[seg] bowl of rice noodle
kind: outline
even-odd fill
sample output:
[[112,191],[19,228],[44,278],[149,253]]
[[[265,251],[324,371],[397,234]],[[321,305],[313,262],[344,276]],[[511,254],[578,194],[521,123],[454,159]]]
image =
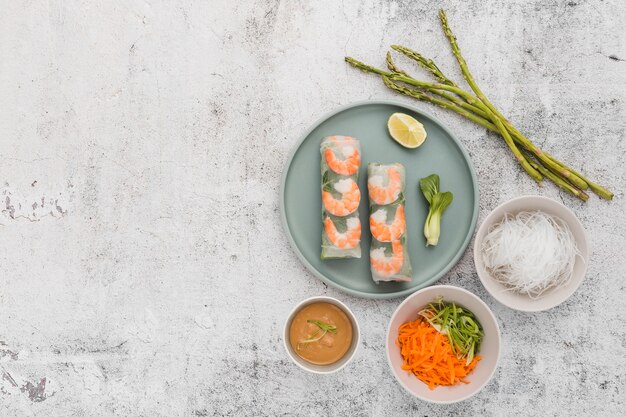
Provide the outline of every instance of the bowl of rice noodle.
[[566,301],[577,289],[583,281],[589,260],[587,236],[584,228],[574,213],[562,204],[549,198],[538,196],[523,196],[505,202],[492,211],[481,224],[476,235],[474,246],[474,261],[479,278],[486,289],[497,301],[513,309],[530,312],[543,311],[554,307]]

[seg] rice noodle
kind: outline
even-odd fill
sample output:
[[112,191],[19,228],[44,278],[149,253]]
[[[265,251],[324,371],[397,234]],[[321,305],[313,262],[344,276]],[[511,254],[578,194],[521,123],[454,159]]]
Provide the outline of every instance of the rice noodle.
[[573,235],[567,224],[560,219],[540,211],[522,212],[515,215],[506,214],[501,222],[491,227],[482,244],[483,262],[493,278],[510,289],[533,298],[540,298],[548,289],[565,285],[572,279],[576,257],[580,254]]

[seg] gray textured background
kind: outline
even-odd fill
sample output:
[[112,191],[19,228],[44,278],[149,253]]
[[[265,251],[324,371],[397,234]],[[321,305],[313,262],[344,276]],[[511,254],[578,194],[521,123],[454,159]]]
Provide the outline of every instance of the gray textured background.
[[[381,66],[387,45],[402,42],[432,57],[450,74],[459,75],[435,16],[441,2],[259,1],[236,5],[229,1],[24,2],[1,0],[0,27],[0,416],[390,415],[587,415],[616,415],[626,408],[625,256],[626,236],[624,189],[626,142],[626,3],[620,0],[443,2],[466,57],[480,85],[511,119],[540,145],[617,192],[613,203],[593,198],[583,205],[549,184],[540,189],[518,169],[501,140],[457,116],[418,102],[450,127],[468,148],[480,177],[480,220],[499,203],[521,194],[536,193],[562,200],[577,213],[589,232],[591,257],[587,279],[568,303],[546,313],[524,314],[504,308],[486,294],[475,274],[470,251],[441,282],[459,285],[483,297],[502,321],[503,351],[500,366],[492,382],[475,398],[454,406],[433,406],[411,398],[395,383],[387,367],[383,341],[388,319],[400,300],[374,301],[353,298],[326,287],[305,270],[288,245],[279,220],[278,194],[282,168],[300,133],[322,114],[340,105],[370,98],[397,98],[376,79],[347,67],[342,60],[346,53]],[[278,336],[286,314],[299,300],[318,293],[338,297],[354,308],[363,329],[362,349],[351,366],[334,376],[308,376],[288,361]]]

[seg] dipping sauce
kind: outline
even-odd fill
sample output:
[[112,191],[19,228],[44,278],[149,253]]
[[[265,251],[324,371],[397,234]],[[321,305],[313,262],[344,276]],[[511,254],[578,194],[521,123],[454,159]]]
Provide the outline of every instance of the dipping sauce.
[[353,335],[352,323],[342,309],[333,304],[325,302],[317,302],[306,306],[296,313],[290,325],[290,345],[299,357],[313,364],[320,365],[328,365],[336,362],[344,356],[350,347]]

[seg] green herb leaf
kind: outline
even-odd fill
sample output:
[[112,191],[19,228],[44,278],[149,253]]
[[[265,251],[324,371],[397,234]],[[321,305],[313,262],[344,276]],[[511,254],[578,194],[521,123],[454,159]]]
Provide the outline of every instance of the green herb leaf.
[[347,230],[347,217],[340,217],[332,216],[332,220],[336,228],[339,233],[345,233]]
[[439,177],[436,173],[424,178],[419,181],[419,184],[423,194],[428,202],[432,205],[432,200],[433,196],[439,192]]
[[325,171],[322,177],[322,190],[328,192],[332,192],[331,180],[329,171]]

